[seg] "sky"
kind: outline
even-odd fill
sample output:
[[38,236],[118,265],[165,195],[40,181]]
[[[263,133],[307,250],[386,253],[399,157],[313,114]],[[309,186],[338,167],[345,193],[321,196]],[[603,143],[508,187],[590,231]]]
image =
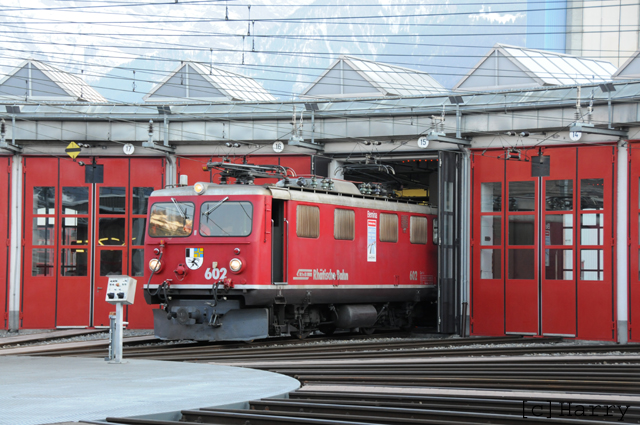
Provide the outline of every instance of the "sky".
[[453,87],[497,42],[522,46],[526,45],[526,23],[527,1],[423,0],[286,0],[282,1],[186,0],[155,1],[123,0],[21,0],[0,0],[3,51],[0,72],[4,76],[25,59],[34,58],[79,75],[111,102],[140,103],[144,95],[185,60],[195,61],[253,77],[278,99],[292,100],[313,82],[341,55],[350,55],[428,72],[445,87]]

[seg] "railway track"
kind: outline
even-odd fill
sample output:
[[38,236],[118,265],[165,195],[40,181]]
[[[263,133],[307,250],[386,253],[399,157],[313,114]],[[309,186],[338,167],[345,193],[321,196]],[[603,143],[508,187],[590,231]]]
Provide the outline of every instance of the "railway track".
[[[207,408],[177,412],[173,419],[107,418],[108,424],[158,425],[199,424],[203,423],[252,425],[275,424],[307,425],[442,424],[509,424],[522,423],[595,425],[609,422],[640,423],[640,345],[561,344],[558,338],[538,339],[474,338],[470,339],[371,342],[367,341],[345,344],[314,344],[264,347],[228,346],[223,348],[199,347],[189,354],[190,347],[180,347],[170,354],[157,349],[146,352],[148,358],[197,361],[256,368],[292,376],[301,382],[302,388],[283,399],[266,399],[249,401],[244,408]],[[143,350],[132,349],[130,356],[144,358]]]
[[[612,351],[634,353],[639,352],[638,345],[587,344],[583,345],[561,344],[562,338],[556,337],[529,339],[514,338],[427,339],[423,338],[405,339],[403,335],[391,334],[373,337],[347,335],[341,339],[322,337],[303,341],[292,339],[267,340],[251,344],[243,343],[190,343],[166,345],[147,345],[152,340],[148,338],[135,339],[124,346],[124,357],[131,358],[173,361],[223,362],[230,365],[249,365],[258,367],[265,362],[307,361],[316,360],[329,361],[342,359],[350,353],[360,359],[425,358],[452,357],[505,356],[526,355],[532,352],[531,345],[535,343],[536,354],[556,355],[563,353],[607,353]],[[29,347],[28,355],[45,356],[68,356],[105,357],[109,351],[106,341],[99,344],[74,344],[70,347],[66,346],[43,346],[41,350],[36,347]],[[0,350],[0,354],[17,354],[10,350]],[[381,337],[386,339],[381,342],[376,342]]]
[[[364,356],[368,353],[384,356],[386,349],[389,354],[394,353],[400,357],[404,353],[410,355],[418,350],[439,349],[443,354],[447,354],[443,347],[463,347],[471,344],[469,339],[406,338],[410,335],[394,333],[369,336],[347,334],[341,337],[317,337],[304,340],[279,338],[250,343],[234,343],[226,342],[200,343],[190,342],[178,344],[162,345],[148,344],[154,340],[146,337],[133,338],[128,342],[125,338],[124,357],[159,360],[180,361],[211,361],[232,360],[236,361],[257,359],[266,360],[341,358],[348,352],[359,353]],[[108,352],[108,341],[88,342],[84,344],[79,343],[29,347],[28,354],[39,356],[67,356],[104,357]],[[485,345],[530,344],[531,340],[520,338],[494,338],[473,338],[473,343]],[[537,338],[535,343],[544,344],[557,343],[563,341],[561,337]],[[19,354],[10,349],[0,350],[0,354]],[[382,338],[383,342],[376,342]]]
[[[204,423],[254,425],[272,424],[359,425],[389,424],[512,424],[516,423],[573,424],[601,424],[605,422],[640,423],[640,345],[578,344],[564,342],[559,338],[472,338],[462,339],[400,338],[391,334],[385,339],[363,336],[344,335],[343,340],[320,338],[308,340],[270,340],[253,343],[148,345],[144,337],[125,347],[124,358],[206,362],[255,368],[291,376],[299,380],[303,386],[283,399],[266,399],[247,402],[244,408],[207,408],[181,411],[161,418],[106,418],[105,424],[171,425]],[[44,346],[42,352],[29,354],[56,356],[104,356],[107,349],[94,343],[86,346],[58,347]]]
[[552,401],[537,397],[523,397],[516,399],[459,395],[446,397],[440,396],[398,395],[362,393],[351,393],[307,392],[298,391],[290,394],[288,399],[263,399],[249,402],[248,409],[213,409],[184,410],[180,412],[180,421],[131,418],[107,418],[107,424],[152,425],[200,424],[204,423],[256,425],[277,424],[308,425],[312,424],[335,425],[365,425],[383,424],[392,425],[415,424],[504,424],[529,423],[591,425],[613,422],[640,423],[640,402],[636,399],[582,398],[574,397],[570,400]]

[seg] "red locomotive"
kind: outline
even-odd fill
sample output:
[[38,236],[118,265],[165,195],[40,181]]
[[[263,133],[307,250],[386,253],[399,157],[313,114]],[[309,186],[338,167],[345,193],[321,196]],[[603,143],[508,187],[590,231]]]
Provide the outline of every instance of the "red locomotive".
[[[431,239],[436,211],[432,207],[378,196],[383,187],[364,183],[359,190],[356,184],[319,177],[297,178],[292,171],[283,167],[212,163],[207,167],[221,169],[222,184],[206,183],[156,190],[150,197],[145,259],[148,266],[144,283],[146,302],[161,305],[154,312],[155,335],[161,339],[223,340],[248,340],[288,334],[303,337],[316,330],[329,334],[338,329],[359,329],[365,332],[384,327],[405,327],[426,311],[425,306],[436,297],[437,247]],[[253,185],[254,178],[282,178],[275,184]],[[226,184],[230,178],[236,178],[236,184]]]

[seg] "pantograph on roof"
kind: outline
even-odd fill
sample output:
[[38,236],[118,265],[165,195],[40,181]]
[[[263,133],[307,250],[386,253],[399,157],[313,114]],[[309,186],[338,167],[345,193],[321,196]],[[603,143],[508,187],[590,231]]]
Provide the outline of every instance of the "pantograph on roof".
[[276,99],[252,78],[215,67],[207,67],[195,62],[185,61],[147,94],[142,98],[147,102],[185,102],[190,100],[203,101],[275,101]]
[[106,99],[79,77],[71,73],[63,71],[43,62],[33,59],[28,59],[21,63],[0,81],[0,101],[71,101],[106,102]]
[[347,97],[351,98],[364,97],[397,96],[414,96],[435,95],[447,92],[448,91],[427,73],[349,56],[340,56],[323,74],[302,93],[299,97],[308,98],[336,98]]
[[580,85],[611,81],[612,76],[616,71],[616,67],[609,62],[584,58],[558,53],[505,45],[497,43],[491,50],[465,77],[454,86],[452,90],[468,90],[472,91],[543,86]]

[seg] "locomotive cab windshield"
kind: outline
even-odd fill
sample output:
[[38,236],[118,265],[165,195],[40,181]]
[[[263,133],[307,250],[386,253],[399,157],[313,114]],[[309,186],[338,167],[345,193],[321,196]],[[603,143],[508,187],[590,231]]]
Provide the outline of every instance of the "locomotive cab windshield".
[[154,203],[151,207],[149,222],[149,236],[154,237],[186,237],[191,235],[193,227],[194,208],[194,204],[185,202],[179,203],[175,202],[168,202]]
[[200,206],[200,222],[199,230],[201,235],[215,237],[224,237],[235,236],[244,237],[251,234],[253,217],[253,206],[251,202],[243,201],[228,201],[223,200],[219,201],[205,202]]

